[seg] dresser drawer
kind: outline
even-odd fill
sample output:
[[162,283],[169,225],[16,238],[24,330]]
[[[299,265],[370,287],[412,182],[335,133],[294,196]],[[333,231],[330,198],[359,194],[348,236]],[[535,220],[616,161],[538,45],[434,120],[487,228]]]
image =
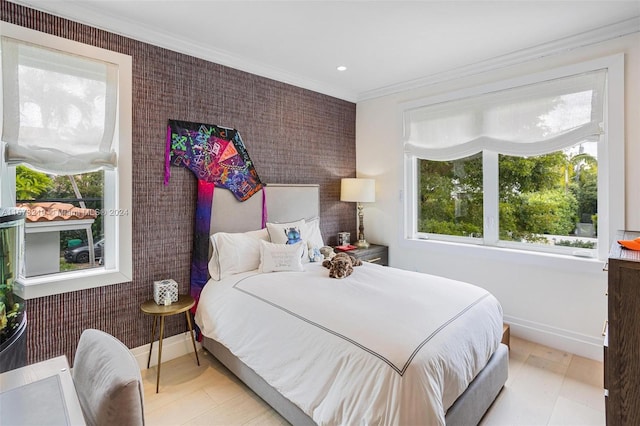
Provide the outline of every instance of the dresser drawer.
[[379,264],[384,266],[388,266],[388,246],[379,245],[371,244],[369,248],[363,249],[355,249],[346,252],[364,262],[374,263]]

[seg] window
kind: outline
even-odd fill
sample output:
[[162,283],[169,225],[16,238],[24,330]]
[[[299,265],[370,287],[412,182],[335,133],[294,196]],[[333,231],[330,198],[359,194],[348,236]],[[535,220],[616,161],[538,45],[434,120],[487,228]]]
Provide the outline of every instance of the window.
[[605,257],[612,231],[622,227],[623,196],[622,151],[622,88],[623,84],[622,57],[618,56],[526,77],[402,105],[405,166],[405,238],[439,240],[488,246],[522,249],[590,257]]
[[483,230],[483,221],[482,154],[451,161],[441,161],[419,160],[419,169],[418,174],[419,184],[418,195],[420,200],[419,205],[419,221],[417,225],[418,233],[460,236],[472,238],[482,238]]
[[97,171],[72,175],[59,175],[43,173],[21,164],[15,167],[16,206],[27,209],[25,234],[25,265],[24,276],[28,278],[65,272],[98,268],[105,264],[103,245],[95,241],[104,241],[104,183],[105,171],[101,170]]
[[128,56],[9,24],[3,22],[0,28],[2,64],[2,154],[0,183],[2,206],[21,205],[29,209],[25,232],[25,256],[26,276],[20,280],[24,298],[30,298],[129,281],[132,277],[131,270],[131,60]]

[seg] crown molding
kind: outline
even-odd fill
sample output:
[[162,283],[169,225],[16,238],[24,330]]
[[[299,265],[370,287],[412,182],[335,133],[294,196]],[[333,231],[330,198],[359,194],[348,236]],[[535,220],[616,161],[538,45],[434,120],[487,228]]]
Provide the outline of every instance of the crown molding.
[[275,67],[268,66],[257,61],[248,60],[225,50],[212,48],[205,45],[196,44],[188,40],[173,36],[135,21],[118,16],[98,12],[90,7],[90,3],[78,2],[72,2],[72,7],[56,2],[38,2],[27,0],[8,0],[11,2],[87,25],[156,46],[212,62],[249,73],[320,93],[350,102],[355,102],[357,98],[357,92],[346,90]]
[[363,92],[358,95],[357,102],[393,94],[475,75],[504,68],[538,59],[559,54],[590,45],[640,32],[640,17],[635,17],[627,20],[550,42],[523,49],[475,63],[455,68],[447,71],[436,73],[417,79]]
[[49,2],[26,0],[8,0],[14,3],[26,6],[140,41],[243,71],[334,97],[351,102],[358,102],[479,74],[566,52],[612,39],[640,32],[640,16],[571,36],[516,51],[471,64],[408,81],[358,93],[340,88],[281,69],[246,59],[227,51],[196,44],[191,41],[172,36],[138,22],[96,11],[90,7],[90,3],[80,2],[72,2],[72,7],[61,2]]

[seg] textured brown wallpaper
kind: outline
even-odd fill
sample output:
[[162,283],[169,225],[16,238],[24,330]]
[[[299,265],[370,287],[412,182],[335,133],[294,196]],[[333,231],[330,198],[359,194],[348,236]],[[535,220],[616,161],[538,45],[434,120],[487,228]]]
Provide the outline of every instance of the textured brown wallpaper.
[[[170,186],[163,186],[164,144],[167,120],[175,119],[208,123],[238,128],[262,181],[276,183],[320,183],[322,233],[327,243],[335,243],[337,231],[348,230],[355,236],[356,224],[355,204],[339,202],[340,177],[355,177],[355,104],[188,56],[0,0],[0,20],[130,55],[133,59],[133,282],[30,300],[27,305],[28,325],[28,359],[30,363],[63,354],[71,361],[81,332],[86,328],[97,328],[113,334],[131,348],[148,343],[152,319],[139,313],[139,304],[152,297],[152,281],[170,277],[180,282],[180,292],[188,292],[188,288],[196,193],[196,181],[191,171],[173,167]],[[173,316],[166,321],[166,337],[186,331],[186,322],[183,316]]]

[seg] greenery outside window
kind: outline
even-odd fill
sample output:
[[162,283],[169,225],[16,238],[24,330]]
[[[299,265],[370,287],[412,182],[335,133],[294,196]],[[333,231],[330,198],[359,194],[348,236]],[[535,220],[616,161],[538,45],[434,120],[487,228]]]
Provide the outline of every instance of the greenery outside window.
[[565,150],[544,155],[527,158],[503,155],[499,155],[499,233],[500,241],[515,242],[538,245],[544,247],[566,247],[577,249],[593,250],[597,248],[598,191],[597,187],[598,169],[596,143],[586,142]]
[[[597,247],[597,158],[585,151],[585,146],[596,145],[590,142],[566,150],[540,156],[526,157],[498,155],[499,241],[505,244],[518,243],[549,249],[554,247],[560,251],[570,251],[561,247],[592,249]],[[480,242],[483,236],[483,193],[482,155],[478,155],[458,160],[444,161],[418,160],[420,165],[420,192],[418,232],[423,233],[467,237]]]
[[478,239],[483,237],[483,199],[482,176],[482,155],[478,155],[451,161],[441,161],[419,160],[419,215],[418,232],[425,233],[466,237]]

